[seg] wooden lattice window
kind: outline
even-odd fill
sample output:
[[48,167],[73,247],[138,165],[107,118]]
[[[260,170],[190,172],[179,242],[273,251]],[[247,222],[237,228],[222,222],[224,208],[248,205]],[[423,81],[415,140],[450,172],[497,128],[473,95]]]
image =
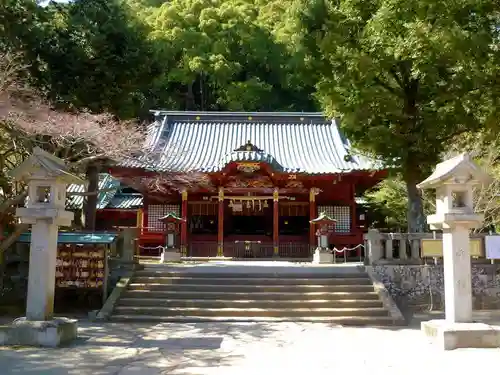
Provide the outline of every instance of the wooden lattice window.
[[147,227],[151,230],[157,230],[162,231],[166,229],[165,223],[160,222],[159,219],[164,216],[168,213],[175,213],[176,215],[180,215],[180,205],[172,204],[168,204],[166,205],[148,205],[148,212],[147,210],[148,218],[148,223]]
[[342,233],[349,233],[351,230],[351,206],[318,206],[318,213],[325,212],[329,216],[336,220],[335,228],[335,232]]

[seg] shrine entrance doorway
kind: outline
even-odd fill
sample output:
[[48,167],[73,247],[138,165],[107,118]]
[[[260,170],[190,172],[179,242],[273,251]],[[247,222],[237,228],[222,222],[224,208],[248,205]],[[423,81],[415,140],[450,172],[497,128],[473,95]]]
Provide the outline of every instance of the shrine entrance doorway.
[[273,221],[272,200],[255,198],[255,199],[242,200],[236,199],[228,199],[225,221],[224,234],[224,255],[230,257],[239,259],[252,258],[267,258],[273,256]]

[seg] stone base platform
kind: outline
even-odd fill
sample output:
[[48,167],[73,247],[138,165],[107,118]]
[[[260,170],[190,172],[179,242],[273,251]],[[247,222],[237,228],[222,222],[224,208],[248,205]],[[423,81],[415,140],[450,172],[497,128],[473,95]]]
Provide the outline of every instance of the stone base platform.
[[181,253],[176,250],[164,250],[161,254],[160,258],[160,262],[162,263],[169,262],[180,262],[181,260]]
[[441,348],[445,350],[451,350],[459,348],[500,348],[500,326],[493,326],[482,323],[451,323],[444,320],[432,320],[421,323],[421,329],[424,334]]
[[333,263],[333,258],[334,260],[333,254],[329,252],[321,251],[320,249],[316,249],[313,255],[313,258],[312,263],[315,264],[329,264]]
[[26,346],[49,347],[57,347],[68,343],[77,338],[77,320],[65,318],[58,318],[48,321],[28,321],[25,317],[14,320],[12,324],[4,326],[0,326],[0,345],[17,345]]

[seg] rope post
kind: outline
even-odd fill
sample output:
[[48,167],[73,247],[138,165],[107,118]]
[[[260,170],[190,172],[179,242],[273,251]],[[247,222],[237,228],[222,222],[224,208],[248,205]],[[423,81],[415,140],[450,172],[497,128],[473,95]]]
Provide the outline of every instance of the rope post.
[[[333,262],[335,265],[336,261],[336,254],[339,253],[343,252],[344,254],[344,263],[347,263],[347,252],[356,250],[360,248],[364,248],[365,247],[363,244],[359,244],[352,248],[349,248],[345,247],[342,249],[337,249],[335,246],[332,250],[333,258]],[[362,262],[362,256],[360,251],[360,262]]]
[[160,250],[160,254],[157,256],[161,256],[161,252],[165,249],[165,247],[160,245],[155,247],[152,247],[142,246],[139,245],[137,246],[138,250]]

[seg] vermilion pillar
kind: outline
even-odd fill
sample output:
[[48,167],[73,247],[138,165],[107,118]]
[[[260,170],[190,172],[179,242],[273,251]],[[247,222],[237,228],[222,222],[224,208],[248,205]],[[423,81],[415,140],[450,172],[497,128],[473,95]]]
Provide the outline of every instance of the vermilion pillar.
[[275,188],[273,194],[273,240],[274,252],[274,256],[279,256],[279,193],[278,188]]
[[[310,191],[309,199],[310,205],[310,211],[309,215],[310,217],[310,221],[316,218],[317,216],[317,211],[315,197],[317,193],[317,189],[315,188],[311,188]],[[313,249],[316,247],[315,227],[313,223],[310,223],[309,238],[310,248]]]
[[351,186],[351,226],[350,231],[351,233],[356,231],[357,222],[356,211],[356,200],[355,187],[353,183]]
[[[355,186],[353,183],[351,186],[351,216],[350,229],[350,233],[354,233],[357,232],[357,224],[356,195]],[[361,251],[363,250],[359,247],[356,251],[356,256],[359,257],[361,256]]]
[[223,187],[219,187],[218,201],[218,241],[217,256],[219,257],[223,257],[224,255],[223,249],[224,233],[224,191]]
[[181,223],[181,255],[186,256],[187,254],[187,235],[188,213],[188,195],[187,191],[183,190],[181,197],[182,195],[181,213],[183,221]]
[[136,224],[139,229],[141,235],[143,233],[143,229],[145,225],[144,220],[144,210],[141,208],[140,207],[137,211],[137,215]]

